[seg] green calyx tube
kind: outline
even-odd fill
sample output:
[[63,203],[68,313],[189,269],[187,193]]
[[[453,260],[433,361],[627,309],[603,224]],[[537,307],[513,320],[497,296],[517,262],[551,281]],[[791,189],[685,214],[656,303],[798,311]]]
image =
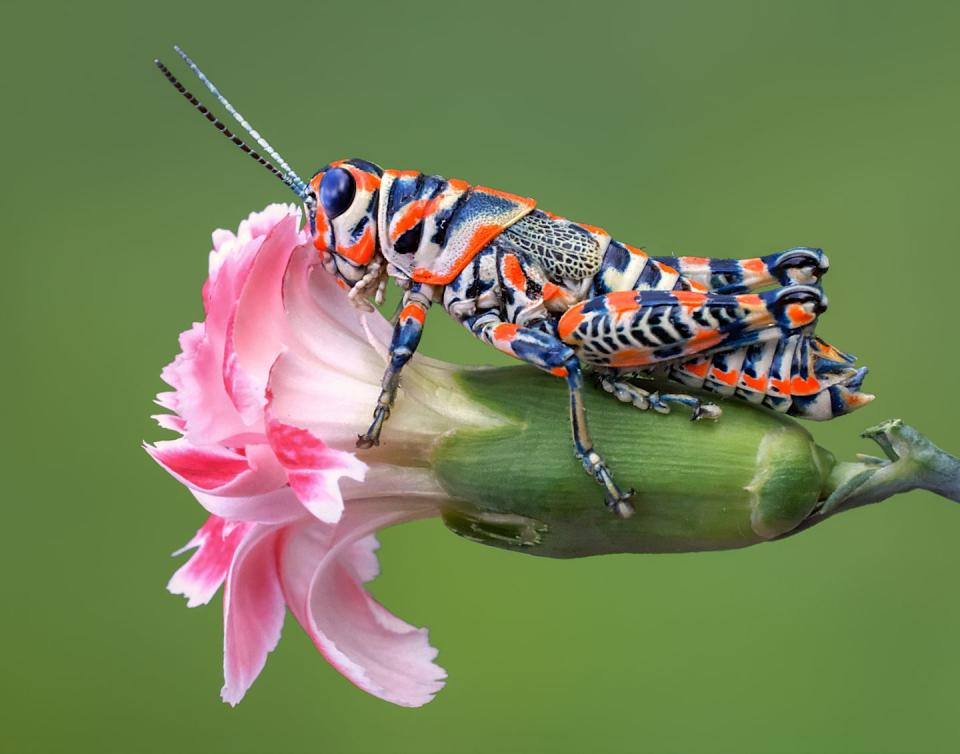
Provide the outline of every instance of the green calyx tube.
[[719,421],[691,422],[685,411],[664,416],[623,404],[598,389],[585,389],[591,435],[622,488],[634,488],[636,513],[630,519],[618,519],[605,508],[601,488],[584,471],[572,454],[565,384],[524,367],[460,370],[455,378],[463,393],[499,419],[494,427],[455,429],[438,438],[430,458],[432,472],[451,499],[442,510],[444,522],[456,533],[482,543],[543,556],[568,558],[611,553],[685,552],[737,548],[789,535],[850,507],[878,501],[903,490],[921,487],[960,501],[960,461],[935,447],[913,429],[895,420],[865,433],[880,444],[888,458],[865,458],[855,463],[838,463],[830,452],[817,445],[805,426],[787,417],[737,401],[725,401]]

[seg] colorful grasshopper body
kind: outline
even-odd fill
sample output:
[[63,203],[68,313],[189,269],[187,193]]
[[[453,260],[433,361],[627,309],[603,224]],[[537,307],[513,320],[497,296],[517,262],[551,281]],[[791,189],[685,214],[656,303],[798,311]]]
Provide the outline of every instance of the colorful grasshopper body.
[[604,487],[607,506],[624,517],[634,510],[589,439],[582,397],[584,368],[594,371],[603,388],[636,407],[668,412],[672,403],[691,407],[694,418],[718,418],[720,408],[689,395],[645,391],[633,378],[655,376],[810,419],[823,420],[852,411],[873,398],[858,391],[866,370],[852,368],[853,359],[812,335],[817,318],[827,307],[819,282],[829,264],[820,249],[800,248],[747,260],[649,256],[641,250],[615,240],[603,229],[570,221],[535,208],[534,200],[456,180],[409,171],[384,170],[365,160],[345,160],[329,164],[306,183],[250,127],[184,54],[180,55],[280,167],[272,165],[227,130],[158,62],[168,79],[224,133],[289,186],[303,199],[314,245],[323,264],[359,307],[369,307],[368,296],[380,301],[388,277],[405,289],[381,392],[370,427],[358,440],[358,448],[376,445],[398,390],[401,371],[418,346],[428,308],[436,302],[481,340],[568,383],[575,454],[585,468]]

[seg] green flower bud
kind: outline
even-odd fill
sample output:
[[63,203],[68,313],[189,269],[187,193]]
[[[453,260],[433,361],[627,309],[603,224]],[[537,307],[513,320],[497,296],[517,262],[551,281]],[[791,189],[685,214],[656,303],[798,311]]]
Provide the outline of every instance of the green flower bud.
[[[841,510],[919,486],[960,500],[960,462],[933,446],[913,430],[895,422],[873,430],[874,439],[913,432],[915,436],[901,444],[901,454],[852,464],[838,464],[831,453],[816,444],[804,426],[787,417],[737,401],[724,402],[722,418],[715,422],[692,422],[681,410],[665,416],[621,403],[597,389],[585,388],[591,435],[621,486],[635,489],[636,515],[626,520],[615,517],[604,507],[602,490],[573,457],[565,384],[522,366],[497,369],[463,369],[453,377],[465,396],[482,405],[497,421],[489,427],[466,426],[449,431],[436,441],[430,459],[433,473],[451,500],[442,507],[443,521],[455,532],[475,541],[544,556],[569,558],[607,553],[696,551],[737,548],[787,535]],[[916,450],[935,455],[940,466],[916,464]]]

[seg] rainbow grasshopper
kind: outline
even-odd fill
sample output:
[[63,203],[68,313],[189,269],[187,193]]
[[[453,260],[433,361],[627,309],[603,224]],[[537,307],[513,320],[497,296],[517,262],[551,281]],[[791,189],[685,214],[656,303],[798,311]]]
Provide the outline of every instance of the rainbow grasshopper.
[[689,387],[738,398],[799,417],[822,421],[852,411],[874,398],[859,391],[866,369],[851,366],[854,359],[815,336],[812,329],[828,303],[819,283],[829,264],[821,249],[803,247],[752,259],[653,257],[613,238],[606,231],[539,210],[532,199],[415,171],[385,170],[363,159],[330,162],[306,183],[245,120],[183,51],[175,48],[186,64],[267,156],[255,152],[197,100],[160,61],[154,61],[172,85],[225,136],[284,183],[303,203],[317,257],[358,307],[371,309],[369,298],[380,304],[389,277],[404,290],[380,395],[369,427],[356,442],[360,449],[376,445],[398,390],[401,371],[418,346],[428,308],[435,302],[482,341],[567,382],[574,451],[586,471],[603,487],[607,507],[624,518],[632,513],[631,492],[620,489],[589,436],[582,394],[585,368],[591,371],[605,390],[639,408],[668,413],[672,404],[689,407],[693,419],[720,417],[720,408],[688,394],[645,391],[636,381],[654,374]]

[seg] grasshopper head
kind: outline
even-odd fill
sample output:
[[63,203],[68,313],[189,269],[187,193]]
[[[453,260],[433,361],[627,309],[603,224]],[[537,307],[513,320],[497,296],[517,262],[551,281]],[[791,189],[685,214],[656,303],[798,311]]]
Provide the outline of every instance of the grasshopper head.
[[340,286],[350,291],[351,301],[362,307],[368,306],[366,299],[372,295],[380,301],[386,278],[386,264],[377,244],[377,199],[382,173],[381,168],[364,160],[352,159],[334,162],[317,172],[309,182],[309,192],[305,200],[307,218],[315,247],[322,256],[324,267],[335,276]]
[[256,131],[182,49],[175,47],[177,53],[195,75],[254,142],[262,154],[247,144],[195,97],[161,61],[155,60],[156,65],[173,87],[197,109],[221,134],[272,174],[297,195],[304,203],[314,245],[321,255],[325,268],[335,275],[340,286],[349,291],[351,301],[360,308],[371,309],[366,297],[372,295],[380,303],[386,280],[386,262],[377,247],[377,196],[383,170],[377,166],[361,159],[342,160],[330,164],[314,175],[309,183],[304,182],[275,149]]

